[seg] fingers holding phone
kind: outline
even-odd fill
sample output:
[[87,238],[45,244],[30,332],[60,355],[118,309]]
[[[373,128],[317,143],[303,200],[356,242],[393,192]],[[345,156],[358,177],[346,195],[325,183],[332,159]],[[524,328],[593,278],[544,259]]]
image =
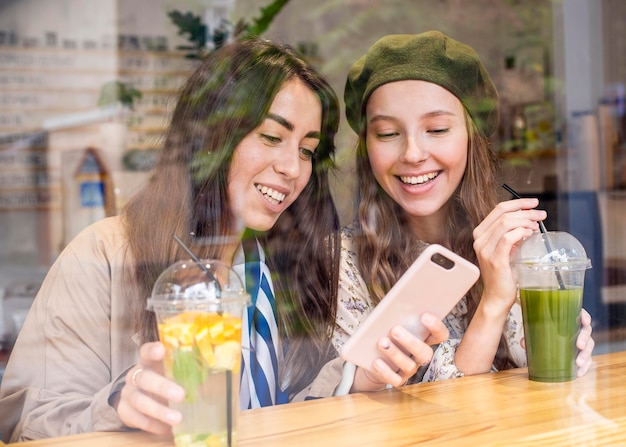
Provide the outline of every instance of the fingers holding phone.
[[[351,392],[359,392],[376,391],[384,389],[388,384],[397,387],[404,385],[409,378],[415,374],[421,364],[421,360],[428,362],[432,356],[432,349],[429,355],[414,358],[411,354],[407,353],[403,347],[411,343],[406,339],[403,344],[396,344],[388,337],[383,337],[377,342],[377,347],[380,352],[380,357],[375,359],[372,363],[370,368],[358,367],[355,375]],[[393,329],[395,330],[407,332],[409,338],[413,338],[416,343],[420,344],[429,349],[430,347],[415,337],[399,325]]]
[[428,337],[425,339],[425,343],[429,345],[436,345],[443,342],[449,338],[449,331],[441,319],[439,319],[434,315],[426,311],[421,317],[422,325],[426,328],[429,333]]
[[[422,363],[430,360],[433,353],[429,345],[439,343],[447,338],[448,332],[442,320],[453,308],[477,280],[480,274],[478,267],[451,251],[437,244],[431,244],[425,249],[355,331],[343,346],[340,353],[343,359],[372,372],[374,361],[380,358],[387,359],[388,354],[379,344],[384,337],[393,342],[393,348],[403,348],[405,357],[413,356],[413,362]],[[399,369],[405,370],[405,359],[398,355],[395,359],[388,362],[393,373]],[[398,335],[410,333],[411,337],[393,339],[392,329],[398,327],[405,328]],[[388,377],[388,371],[383,364],[378,373]],[[387,382],[393,385],[401,381],[394,376],[396,380]],[[396,352],[390,345],[388,351]]]
[[381,390],[388,384],[396,387],[404,385],[417,371],[420,366],[429,363],[433,355],[433,349],[428,343],[437,344],[448,338],[449,334],[448,330],[443,323],[430,313],[426,313],[421,316],[422,324],[430,333],[424,342],[403,326],[397,325],[390,330],[389,335],[378,340],[377,346],[380,357],[374,360],[370,369],[364,368],[358,368],[352,388],[352,392]]
[[481,273],[475,265],[441,245],[431,244],[425,249],[355,331],[342,347],[340,354],[344,360],[358,366],[352,382],[351,392],[381,390],[387,385],[401,386],[415,373],[421,364],[429,362],[434,354],[430,345],[439,343],[448,338],[448,331],[442,321],[476,281]]
[[396,367],[393,371],[410,372],[406,380],[413,375],[421,365],[429,363],[434,353],[431,345],[440,343],[449,337],[449,331],[443,322],[430,313],[426,312],[420,316],[421,325],[428,334],[424,339],[418,338],[411,329],[398,324],[392,328],[389,333],[389,338],[383,337],[379,342],[378,346],[384,353],[384,357],[390,361]]

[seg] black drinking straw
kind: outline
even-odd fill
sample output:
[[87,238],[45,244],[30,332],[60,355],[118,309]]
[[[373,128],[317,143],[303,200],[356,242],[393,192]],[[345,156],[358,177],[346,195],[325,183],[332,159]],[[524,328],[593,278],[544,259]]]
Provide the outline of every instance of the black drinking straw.
[[[546,229],[542,221],[539,221],[540,232],[544,235],[543,239],[547,250],[549,254],[552,253],[553,250],[550,243],[546,233],[547,233]],[[522,198],[518,193],[505,183],[501,186],[510,193],[517,199]],[[555,274],[561,290],[565,290],[565,285],[559,271],[555,269]]]
[[[226,393],[227,431],[228,447],[232,447],[232,425],[233,427],[232,414],[233,410],[232,405],[232,371],[226,369]],[[179,245],[186,251],[191,258],[216,285],[216,294],[217,298],[221,298],[221,287],[218,280],[214,276],[190,249],[176,234],[174,238]]]
[[232,417],[233,408],[232,403],[232,370],[225,370],[226,380],[226,394],[227,398],[226,402],[227,412],[227,443],[228,447],[232,447],[232,424],[233,426]]
[[221,287],[218,280],[215,277],[198,258],[182,240],[176,235],[174,235],[174,238],[179,245],[186,251],[191,258],[211,280],[215,282],[216,294],[217,298],[221,298]]

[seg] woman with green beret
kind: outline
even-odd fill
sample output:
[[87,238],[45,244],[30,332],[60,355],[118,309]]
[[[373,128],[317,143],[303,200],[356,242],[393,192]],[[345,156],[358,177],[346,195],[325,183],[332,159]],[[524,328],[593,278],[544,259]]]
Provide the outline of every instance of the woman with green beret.
[[[516,300],[516,287],[509,261],[510,254],[522,240],[538,230],[538,222],[546,218],[546,211],[536,209],[539,200],[527,198],[498,202],[497,157],[490,147],[489,136],[495,131],[498,120],[498,93],[478,56],[472,48],[437,31],[411,35],[389,35],[379,40],[349,69],[344,96],[348,122],[359,137],[356,157],[359,203],[357,219],[342,231],[340,286],[334,344],[339,349],[414,260],[426,244],[441,244],[477,264],[481,271],[480,279],[445,319],[451,337],[436,347],[431,363],[421,367],[408,353],[417,340],[399,326],[379,341],[379,347],[391,361],[376,360],[369,371],[356,370],[353,384],[359,388],[380,389],[387,384],[398,386],[410,379],[428,381],[481,373],[526,365],[521,312]],[[581,316],[582,326],[577,342],[580,353],[577,359],[578,374],[583,375],[590,366],[594,342],[591,336],[591,317],[584,309]]]

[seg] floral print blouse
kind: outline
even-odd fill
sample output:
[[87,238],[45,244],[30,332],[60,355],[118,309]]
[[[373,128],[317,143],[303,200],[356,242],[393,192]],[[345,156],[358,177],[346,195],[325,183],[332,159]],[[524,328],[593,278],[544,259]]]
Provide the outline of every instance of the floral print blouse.
[[[357,225],[353,224],[342,229],[341,240],[341,259],[337,316],[333,339],[333,344],[338,351],[361,323],[366,319],[373,307],[367,288],[358,268],[357,256],[354,246],[354,236],[357,230]],[[416,381],[434,381],[463,376],[463,374],[456,366],[454,360],[456,350],[466,329],[465,316],[467,312],[467,304],[465,296],[443,321],[451,334],[448,339],[437,346],[430,364],[423,367],[418,372]],[[523,325],[520,305],[517,301],[510,310],[504,330],[504,335],[508,345],[512,359],[520,367],[526,365],[525,350],[521,347],[520,342],[523,337]]]

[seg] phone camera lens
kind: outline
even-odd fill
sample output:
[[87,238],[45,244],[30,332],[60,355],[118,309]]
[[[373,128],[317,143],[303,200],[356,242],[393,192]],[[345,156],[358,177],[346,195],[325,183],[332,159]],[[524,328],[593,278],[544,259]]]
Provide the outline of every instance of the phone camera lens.
[[438,253],[435,253],[431,258],[432,261],[442,267],[448,270],[452,269],[454,266],[454,262],[448,258]]

